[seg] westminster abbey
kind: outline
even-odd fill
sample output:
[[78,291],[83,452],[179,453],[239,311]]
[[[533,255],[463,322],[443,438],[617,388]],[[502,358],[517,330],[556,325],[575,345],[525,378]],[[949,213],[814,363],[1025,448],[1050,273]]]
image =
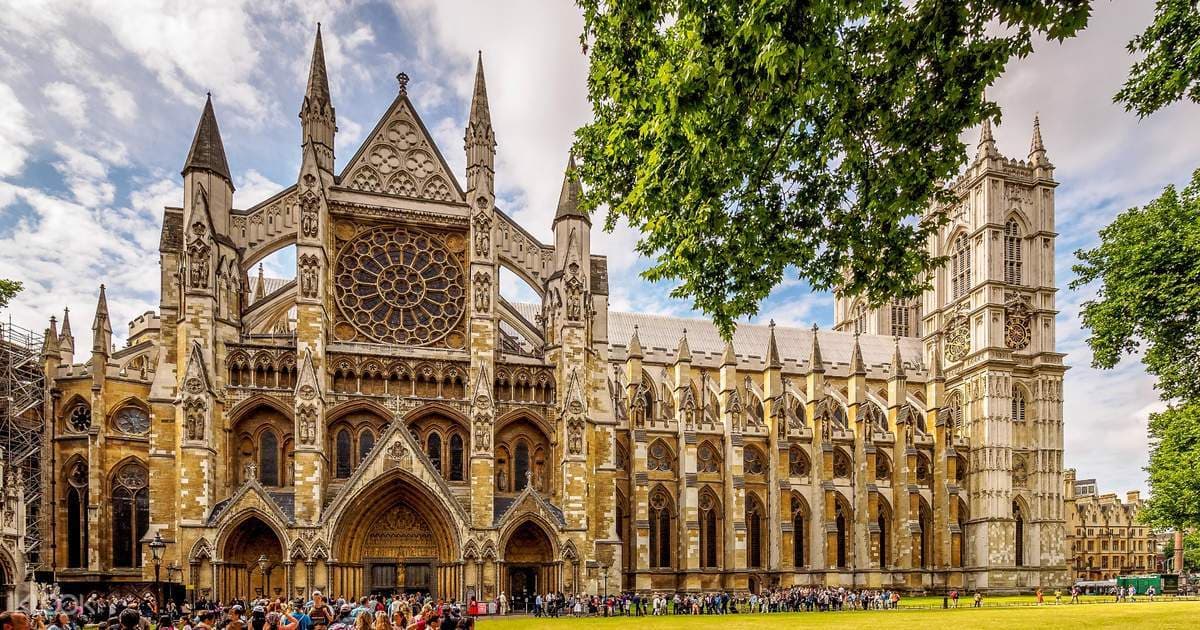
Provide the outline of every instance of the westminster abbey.
[[[976,155],[957,181],[949,223],[927,246],[950,260],[921,299],[873,309],[839,297],[832,331],[742,324],[727,344],[708,321],[609,311],[606,257],[592,253],[593,222],[578,208],[580,186],[568,164],[548,242],[542,242],[495,205],[495,140],[481,60],[465,130],[466,176],[452,174],[410,99],[403,74],[394,100],[354,155],[335,161],[336,119],[319,29],[299,113],[302,163],[294,183],[254,207],[238,208],[212,100],[205,104],[183,167],[182,204],[162,212],[160,307],[130,322],[126,346],[116,350],[104,289],[100,288],[91,349],[76,348],[68,317],[50,323],[43,354],[48,422],[44,535],[56,578],[66,591],[144,590],[154,577],[148,544],[165,541],[162,578],[198,598],[294,595],[317,589],[341,596],[415,590],[461,600],[535,591],[751,591],[782,586],[821,584],[923,591],[956,588],[1009,591],[1065,584],[1062,401],[1063,355],[1055,351],[1055,179],[1036,123],[1027,160],[1003,158],[985,125]],[[286,247],[295,250],[294,279],[262,278],[258,263]],[[526,282],[541,301],[511,302],[497,290],[502,269]]]

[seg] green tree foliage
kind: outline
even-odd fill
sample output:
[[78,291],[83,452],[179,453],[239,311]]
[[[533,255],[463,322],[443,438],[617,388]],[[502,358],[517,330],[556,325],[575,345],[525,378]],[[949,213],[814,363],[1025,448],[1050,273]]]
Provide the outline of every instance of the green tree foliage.
[[918,293],[938,259],[925,252],[926,236],[945,219],[929,209],[948,199],[943,184],[957,175],[965,160],[962,131],[999,116],[999,108],[982,95],[1011,59],[1029,54],[1035,34],[1061,41],[1087,25],[1090,3],[1067,0],[646,0],[578,0],[586,22],[581,40],[590,53],[589,94],[595,120],[577,132],[578,171],[587,188],[582,203],[588,211],[607,206],[608,230],[622,217],[643,234],[636,250],[657,260],[643,275],[648,279],[678,281],[673,297],[689,298],[729,336],[736,317],[751,314],[791,268],[814,287],[865,295],[873,304]]
[[1150,441],[1149,482],[1152,494],[1140,519],[1158,527],[1200,527],[1200,404],[1200,170],[1196,170],[1189,185],[1180,193],[1171,185],[1146,206],[1125,211],[1100,232],[1100,244],[1094,249],[1076,252],[1080,262],[1073,267],[1078,276],[1071,285],[1075,290],[1096,280],[1101,284],[1096,298],[1083,304],[1083,323],[1091,332],[1088,342],[1093,351],[1093,366],[1112,369],[1123,357],[1139,352],[1148,372],[1156,376],[1162,398],[1178,403],[1150,417],[1149,432]]
[[1074,290],[1098,280],[1101,284],[1096,298],[1083,303],[1082,322],[1091,331],[1088,342],[1093,351],[1093,367],[1113,368],[1123,357],[1144,350],[1142,360],[1149,372],[1159,378],[1157,384],[1164,398],[1200,403],[1200,170],[1195,171],[1190,184],[1180,193],[1171,185],[1146,206],[1125,211],[1100,232],[1100,244],[1093,249],[1077,251],[1076,278],[1070,285]]
[[1148,471],[1152,495],[1138,517],[1143,522],[1159,528],[1193,528],[1200,525],[1200,461],[1200,404],[1192,403],[1169,407],[1165,412],[1151,414],[1149,428],[1151,450]]
[[1127,47],[1130,53],[1144,53],[1144,57],[1133,66],[1126,84],[1114,97],[1115,102],[1124,103],[1127,111],[1136,111],[1141,118],[1184,98],[1200,104],[1200,6],[1196,0],[1157,0],[1154,22],[1142,33],[1129,42]]
[[0,308],[6,307],[11,300],[22,290],[22,283],[16,281],[0,278]]

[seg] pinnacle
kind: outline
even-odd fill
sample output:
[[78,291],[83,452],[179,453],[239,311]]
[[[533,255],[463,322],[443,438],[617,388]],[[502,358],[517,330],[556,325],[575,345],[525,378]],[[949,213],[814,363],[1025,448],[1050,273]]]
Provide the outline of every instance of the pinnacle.
[[861,347],[859,341],[859,333],[855,333],[850,366],[851,373],[855,375],[866,375],[866,369],[862,354]]
[[989,118],[985,118],[982,123],[981,132],[976,159],[981,159],[987,157],[998,157],[999,153],[993,135],[991,121]]
[[680,340],[677,352],[677,362],[681,362],[686,361],[690,362],[692,358],[689,345],[687,339],[687,328],[683,329],[683,334]]
[[590,219],[579,208],[579,201],[582,194],[582,188],[576,173],[576,165],[573,151],[569,155],[561,190],[554,222],[568,218],[579,218],[590,224]]
[[643,352],[638,333],[638,327],[636,324],[628,345],[627,356],[629,358],[643,358]]
[[902,356],[900,350],[900,339],[897,335],[894,339],[894,351],[892,359],[892,378],[903,378],[905,373]]
[[305,108],[312,107],[320,108],[329,105],[331,101],[330,93],[323,46],[323,41],[320,22],[318,22],[316,35],[313,50],[308,81],[305,96]]
[[207,170],[224,178],[232,184],[231,176],[215,114],[210,93],[204,106],[182,173],[185,177],[191,170]]
[[732,340],[728,340],[726,344],[722,359],[722,366],[736,366],[737,362],[736,353]]
[[815,322],[812,327],[812,350],[810,358],[811,372],[824,372],[823,360],[819,343],[818,332],[818,327]]
[[480,51],[477,59],[477,63],[469,121],[478,124],[491,125],[490,114],[484,71],[482,60],[482,52]]
[[767,369],[778,369],[782,367],[775,332],[775,323],[772,318],[769,325],[769,335],[767,351]]

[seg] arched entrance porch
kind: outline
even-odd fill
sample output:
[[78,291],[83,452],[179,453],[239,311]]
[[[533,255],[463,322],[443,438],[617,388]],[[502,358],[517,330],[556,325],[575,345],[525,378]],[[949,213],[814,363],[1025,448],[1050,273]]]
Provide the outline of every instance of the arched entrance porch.
[[[252,513],[230,527],[222,545],[221,561],[218,566],[218,597],[223,601],[250,596],[275,597],[281,594],[286,586],[283,566],[284,546],[277,532],[262,517]],[[265,563],[259,564],[264,557]]]
[[546,593],[560,590],[560,563],[556,561],[555,547],[550,534],[542,525],[531,519],[527,519],[511,530],[503,547],[504,551],[501,575],[501,591],[508,594],[515,607],[527,598],[531,602],[537,593]]
[[371,483],[354,499],[340,517],[335,527],[334,552],[330,570],[330,592],[360,596],[371,593],[414,593],[429,594],[436,598],[460,598],[463,573],[462,563],[458,561],[459,538],[454,529],[452,518],[428,491],[408,474],[398,471]]

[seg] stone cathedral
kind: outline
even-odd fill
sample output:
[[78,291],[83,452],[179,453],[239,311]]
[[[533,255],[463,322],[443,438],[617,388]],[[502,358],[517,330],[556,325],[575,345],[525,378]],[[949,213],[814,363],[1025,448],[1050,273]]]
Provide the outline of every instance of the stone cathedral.
[[[126,346],[116,350],[103,286],[93,320],[90,354],[76,349],[68,314],[49,325],[44,352],[49,427],[45,532],[55,576],[68,592],[112,589],[145,592],[155,577],[148,543],[158,537],[167,544],[160,575],[180,597],[293,596],[315,589],[342,596],[416,590],[459,600],[538,591],[749,591],[808,583],[930,592],[951,587],[1003,591],[1066,584],[1062,451],[1062,354],[1055,352],[1054,179],[1036,121],[1027,160],[1003,158],[985,125],[976,156],[958,180],[949,223],[927,247],[950,260],[920,300],[873,308],[839,297],[834,331],[743,324],[727,344],[708,321],[609,311],[606,258],[591,252],[592,222],[578,207],[580,188],[568,163],[549,242],[541,242],[495,205],[496,149],[481,60],[464,137],[465,179],[453,175],[416,111],[402,74],[395,99],[353,157],[335,162],[336,117],[318,31],[299,115],[302,162],[295,183],[254,207],[239,209],[211,99],[205,105],[184,165],[182,206],[165,208],[160,241],[160,307],[130,322]],[[531,286],[541,303],[510,302],[497,289],[502,268]],[[295,279],[262,278],[260,260],[294,247]]]

